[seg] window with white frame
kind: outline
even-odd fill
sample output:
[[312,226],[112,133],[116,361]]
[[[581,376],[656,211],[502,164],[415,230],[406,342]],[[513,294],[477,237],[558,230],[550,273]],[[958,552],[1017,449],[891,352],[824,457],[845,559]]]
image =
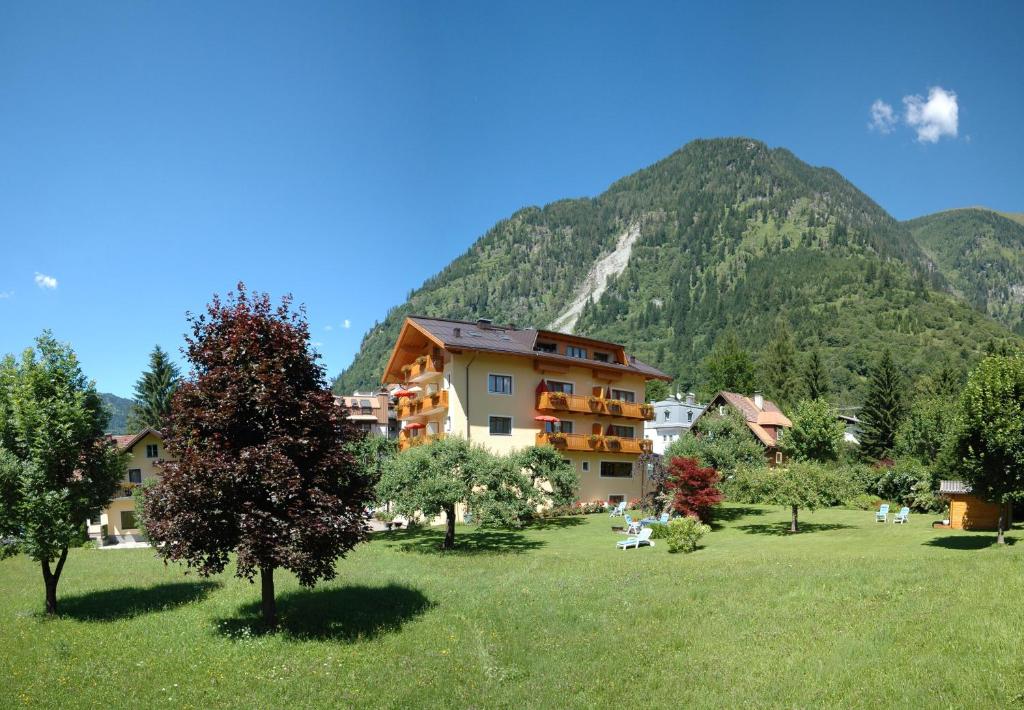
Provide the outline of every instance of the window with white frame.
[[635,393],[632,391],[617,389],[611,389],[611,399],[619,400],[630,403],[635,403]]
[[130,483],[141,484],[142,480],[142,473],[141,469],[128,469],[128,480]]
[[488,392],[494,394],[512,395],[512,391],[513,383],[511,375],[492,374],[488,374]]
[[568,345],[566,348],[566,355],[570,357],[586,359],[587,355],[587,350],[584,348],[576,346]]
[[581,464],[583,473],[589,472],[590,468],[590,465],[588,461],[583,461]]
[[549,391],[554,392],[561,392],[567,394],[574,394],[574,383],[548,380],[546,384]]
[[157,458],[159,454],[158,453],[158,444],[146,444],[146,458]]
[[492,435],[497,435],[502,436],[511,435],[512,431],[512,418],[505,416],[492,416],[489,417],[489,433]]
[[633,426],[617,425],[609,425],[607,431],[608,434],[614,436],[628,438],[633,438],[635,430]]

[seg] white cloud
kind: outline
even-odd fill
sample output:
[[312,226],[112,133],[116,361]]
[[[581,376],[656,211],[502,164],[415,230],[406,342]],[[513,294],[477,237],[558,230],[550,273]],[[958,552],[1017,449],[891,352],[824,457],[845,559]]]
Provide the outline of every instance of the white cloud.
[[343,323],[343,328],[348,329],[352,326],[350,320],[346,319],[345,319]]
[[958,129],[958,102],[956,93],[936,86],[930,88],[927,101],[919,95],[910,95],[903,98],[905,109],[905,123],[917,131],[917,141],[935,143],[943,136],[956,137]]
[[34,280],[37,286],[44,289],[56,289],[58,285],[57,278],[36,272],[34,278]]
[[311,343],[313,347],[318,348],[324,347],[323,346],[323,342],[319,341],[314,341]]
[[327,325],[323,327],[325,331],[329,332],[333,330],[333,325]]
[[897,121],[893,108],[891,105],[881,99],[876,99],[870,107],[871,121],[868,125],[869,129],[879,131],[880,133],[887,134],[891,132]]
[[0,291],[0,299],[7,299],[11,298],[14,294],[14,292],[12,291]]

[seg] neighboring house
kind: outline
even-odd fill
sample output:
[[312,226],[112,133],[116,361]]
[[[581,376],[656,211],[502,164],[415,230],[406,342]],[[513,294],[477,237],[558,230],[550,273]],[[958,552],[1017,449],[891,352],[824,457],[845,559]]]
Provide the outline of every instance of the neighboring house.
[[999,504],[987,501],[973,494],[970,486],[961,481],[940,480],[939,494],[949,500],[949,515],[950,527],[954,529],[977,530],[993,530],[998,528],[1000,509]]
[[641,497],[646,476],[644,467],[635,465],[641,454],[652,451],[652,443],[643,437],[644,423],[655,415],[652,407],[643,403],[646,381],[652,379],[670,380],[667,375],[627,354],[621,345],[557,332],[497,326],[484,319],[474,322],[421,317],[407,317],[384,371],[383,383],[403,385],[396,413],[403,427],[398,441],[401,449],[448,435],[459,436],[501,455],[535,445],[553,444],[576,468],[581,480],[580,500],[616,501]]
[[348,419],[354,422],[359,429],[368,433],[373,433],[393,439],[398,436],[399,428],[395,410],[388,390],[378,392],[368,393],[355,392],[352,396],[335,396],[335,403],[346,410]]
[[165,451],[163,435],[158,430],[147,428],[137,434],[111,437],[119,448],[130,455],[126,478],[122,481],[114,498],[106,508],[95,513],[88,520],[88,533],[91,538],[100,539],[104,533],[102,527],[106,527],[104,542],[121,542],[144,541],[144,537],[137,525],[133,493],[143,482],[160,477],[160,463],[169,459]]
[[860,442],[859,440],[861,431],[861,421],[854,414],[839,414],[838,419],[844,424],[844,441],[854,445],[859,446]]
[[775,403],[765,399],[760,392],[755,392],[752,398],[736,393],[722,391],[715,395],[703,411],[702,416],[725,416],[729,408],[739,411],[751,432],[765,449],[765,455],[770,466],[784,463],[785,458],[779,446],[786,430],[792,427],[792,423]]
[[653,452],[662,456],[670,444],[688,431],[692,425],[704,410],[704,406],[696,402],[695,396],[693,392],[685,394],[685,400],[678,394],[671,398],[651,403],[655,412],[654,419],[645,423],[644,428],[645,436],[653,441]]

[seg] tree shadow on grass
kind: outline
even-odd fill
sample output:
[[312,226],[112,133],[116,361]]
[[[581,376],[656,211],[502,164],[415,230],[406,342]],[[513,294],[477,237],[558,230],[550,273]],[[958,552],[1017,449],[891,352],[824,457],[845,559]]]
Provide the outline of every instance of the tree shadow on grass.
[[58,609],[61,616],[84,621],[114,621],[169,609],[203,599],[221,584],[211,581],[198,581],[163,584],[150,587],[124,587],[97,591],[75,596],[58,598]]
[[529,528],[537,530],[552,529],[560,529],[578,526],[586,523],[585,515],[567,516],[562,517],[537,519],[530,523]]
[[[381,587],[371,587],[362,585],[297,591],[279,595],[277,599],[279,633],[294,640],[338,640],[350,642],[371,639],[381,634],[396,631],[406,622],[424,613],[436,605],[417,589],[397,584],[389,584]],[[236,617],[218,620],[215,625],[219,633],[234,639],[242,639],[265,634],[267,630],[262,621],[259,601],[241,606]]]
[[712,517],[710,524],[713,530],[719,530],[725,527],[724,523],[733,522],[744,517],[764,515],[765,511],[763,509],[750,507],[714,507],[712,510]]
[[545,545],[544,541],[533,540],[514,530],[477,529],[472,531],[457,530],[455,537],[455,549],[442,551],[441,546],[444,536],[443,530],[421,528],[417,529],[395,531],[381,535],[382,540],[395,543],[401,551],[425,554],[473,555],[478,554],[516,554],[538,549]]
[[738,529],[750,534],[755,534],[777,536],[785,536],[845,529],[851,529],[855,526],[837,523],[821,523],[799,522],[798,527],[798,532],[794,533],[790,532],[790,522],[766,524],[752,524],[737,526]]
[[[997,544],[996,533],[967,535],[956,534],[937,537],[924,543],[925,545],[954,550],[980,550]],[[1007,536],[1005,540],[1005,545],[1013,545],[1017,539]]]

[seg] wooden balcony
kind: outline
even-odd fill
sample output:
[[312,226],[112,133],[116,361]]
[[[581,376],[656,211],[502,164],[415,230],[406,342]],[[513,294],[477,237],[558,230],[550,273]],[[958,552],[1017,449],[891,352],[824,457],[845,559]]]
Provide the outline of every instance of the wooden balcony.
[[422,356],[409,365],[407,371],[404,367],[402,372],[407,372],[406,378],[408,383],[422,383],[440,379],[443,375],[443,361],[439,358],[428,356]]
[[653,407],[649,404],[626,402],[622,400],[607,399],[593,396],[570,394],[555,392],[544,392],[537,395],[536,409],[543,411],[563,411],[646,420],[653,420],[655,415]]
[[432,434],[428,433],[421,433],[415,436],[409,436],[404,429],[399,435],[398,442],[399,450],[403,451],[412,447],[426,444],[436,440],[443,439],[446,435],[442,432]]
[[430,395],[417,397],[413,399],[404,399],[396,406],[396,415],[399,420],[406,420],[431,415],[448,410],[448,391],[443,390]]
[[536,446],[542,446],[548,444],[560,450],[638,454],[651,452],[653,448],[653,442],[647,439],[618,437],[606,435],[564,434],[557,433],[540,432],[536,433]]

